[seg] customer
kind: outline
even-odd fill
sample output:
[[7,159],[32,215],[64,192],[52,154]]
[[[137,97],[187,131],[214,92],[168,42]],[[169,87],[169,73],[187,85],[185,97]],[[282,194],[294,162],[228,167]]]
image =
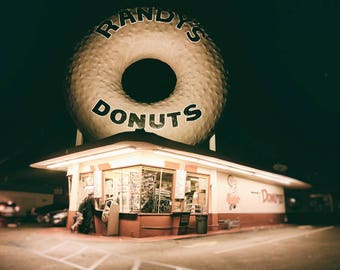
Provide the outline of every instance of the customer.
[[80,233],[88,234],[94,232],[94,222],[95,204],[93,195],[94,195],[92,191],[81,203],[76,214],[74,223],[71,227],[71,231],[77,231]]

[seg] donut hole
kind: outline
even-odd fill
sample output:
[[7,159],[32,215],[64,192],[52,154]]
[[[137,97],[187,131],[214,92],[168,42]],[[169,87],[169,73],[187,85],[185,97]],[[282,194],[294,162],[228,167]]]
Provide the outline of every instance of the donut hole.
[[143,59],[133,63],[124,71],[121,81],[123,89],[129,97],[133,99],[138,102],[145,103],[152,103],[160,101],[165,99],[171,95],[175,88],[177,80],[175,73],[169,65],[159,60],[155,59],[147,58],[149,59]]

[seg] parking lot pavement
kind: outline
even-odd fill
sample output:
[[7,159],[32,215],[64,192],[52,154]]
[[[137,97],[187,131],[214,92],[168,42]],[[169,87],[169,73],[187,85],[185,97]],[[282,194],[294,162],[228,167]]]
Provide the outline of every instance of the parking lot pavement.
[[239,232],[259,230],[280,228],[287,227],[291,227],[291,225],[285,224],[268,225],[252,227],[248,227],[240,228],[238,227],[227,230],[209,231],[205,234],[199,234],[191,233],[193,234],[173,235],[157,236],[151,237],[139,238],[123,236],[112,236],[108,237],[100,234],[83,234],[75,232],[72,232],[64,227],[54,227],[46,226],[42,228],[41,226],[34,224],[23,224],[22,228],[30,228],[34,227],[41,228],[38,233],[52,235],[60,237],[65,237],[69,239],[78,239],[98,241],[121,241],[144,242],[150,242],[174,239],[181,239],[201,237],[206,236],[223,234],[227,234]]
[[340,228],[329,226],[320,227],[312,226],[284,226],[248,228],[241,230],[227,231],[204,234],[186,235],[166,237],[153,237],[140,239],[124,237],[107,237],[99,235],[86,235],[70,232],[64,228],[57,228],[53,227],[43,228],[24,226],[13,228],[0,228],[0,268],[5,270],[38,269],[79,269],[83,270],[106,269],[134,270],[173,269],[179,270],[200,269],[209,270],[234,269],[336,269],[340,263],[339,256],[335,256],[340,248]]

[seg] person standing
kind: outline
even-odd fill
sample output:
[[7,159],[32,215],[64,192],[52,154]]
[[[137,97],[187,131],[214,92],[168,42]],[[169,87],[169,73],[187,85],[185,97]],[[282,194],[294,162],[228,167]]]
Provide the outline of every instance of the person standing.
[[87,197],[83,200],[79,206],[76,216],[76,219],[74,223],[71,227],[72,232],[73,231],[77,231],[80,233],[89,234],[94,232],[95,230],[94,221],[95,207],[95,203],[93,195],[93,193],[89,193]]

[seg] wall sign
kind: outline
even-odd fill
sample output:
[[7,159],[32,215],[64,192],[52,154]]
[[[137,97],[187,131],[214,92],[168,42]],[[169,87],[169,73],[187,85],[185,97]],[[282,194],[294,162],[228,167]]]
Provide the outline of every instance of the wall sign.
[[[137,7],[122,10],[101,22],[80,43],[69,66],[69,75],[67,79],[66,99],[69,110],[78,128],[89,139],[100,139],[119,133],[141,129],[178,142],[194,145],[208,138],[213,132],[214,127],[222,112],[226,101],[227,90],[226,77],[223,61],[218,48],[200,24],[185,15],[171,10],[152,7]],[[125,70],[131,65],[143,59],[151,59],[158,60],[168,65],[175,73],[177,82],[171,94],[165,99],[150,103],[137,101],[129,96],[123,88],[121,81]]]

